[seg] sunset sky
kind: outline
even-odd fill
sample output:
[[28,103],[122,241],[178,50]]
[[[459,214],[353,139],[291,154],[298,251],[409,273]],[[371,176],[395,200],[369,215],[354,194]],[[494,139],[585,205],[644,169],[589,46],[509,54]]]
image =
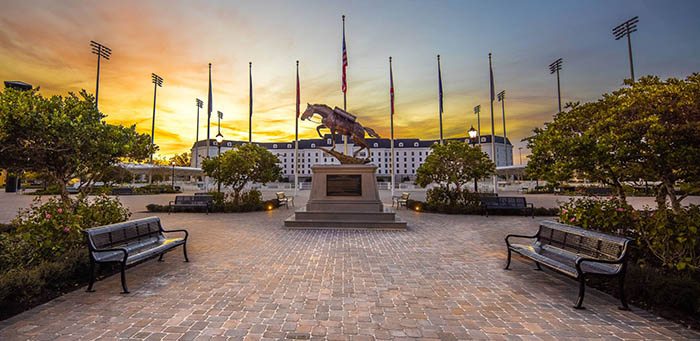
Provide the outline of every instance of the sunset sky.
[[[684,77],[700,70],[700,1],[224,1],[28,1],[0,0],[0,80],[20,80],[40,87],[43,95],[65,94],[83,89],[95,93],[96,56],[90,53],[90,39],[112,48],[112,58],[101,65],[99,103],[109,122],[126,125],[136,124],[139,131],[150,133],[153,99],[152,71],[165,80],[158,92],[155,140],[164,156],[189,150],[195,140],[196,120],[195,97],[206,102],[200,114],[200,139],[206,138],[207,63],[213,63],[213,92],[212,139],[216,132],[216,111],[223,111],[222,132],[227,139],[248,139],[248,62],[253,61],[254,103],[253,140],[263,142],[294,140],[295,60],[300,61],[302,111],[308,101],[342,107],[341,76],[341,14],[347,15],[346,34],[348,50],[348,110],[384,137],[389,137],[389,80],[388,57],[393,55],[396,98],[395,137],[431,139],[439,138],[436,53],[441,55],[445,108],[443,124],[446,137],[465,136],[468,127],[477,123],[472,107],[482,104],[481,134],[490,134],[488,52],[493,53],[496,92],[505,89],[507,134],[517,149],[532,130],[551,119],[557,108],[556,78],[549,74],[548,65],[557,58],[564,58],[561,80],[563,101],[591,101],[616,88],[630,75],[626,41],[615,41],[610,29],[637,14],[640,29],[631,36],[636,76]],[[299,122],[301,138],[315,137],[315,123]],[[502,135],[501,105],[495,101],[496,134]]]

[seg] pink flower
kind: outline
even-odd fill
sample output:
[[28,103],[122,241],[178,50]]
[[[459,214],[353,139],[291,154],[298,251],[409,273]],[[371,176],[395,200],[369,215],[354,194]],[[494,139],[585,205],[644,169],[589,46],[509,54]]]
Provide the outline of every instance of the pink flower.
[[59,208],[58,211],[58,213],[62,213],[63,212],[62,208]]
[[567,214],[568,212],[568,210],[564,209],[562,210],[562,214]]
[[82,219],[84,217],[82,215],[78,215],[77,217],[78,219]]
[[33,208],[35,206],[33,205],[35,204],[31,203],[29,204],[30,208]]
[[51,217],[51,215],[47,213],[45,216],[46,219],[50,219]]
[[655,213],[653,211],[650,215],[650,217],[653,217]]
[[624,209],[620,207],[615,210],[618,212],[623,212],[624,210]]
[[570,222],[574,222],[575,221],[575,217],[573,217],[568,221]]
[[70,228],[67,227],[62,230],[67,233],[70,232]]
[[633,216],[633,220],[635,221],[639,220],[639,218],[635,216],[634,218]]

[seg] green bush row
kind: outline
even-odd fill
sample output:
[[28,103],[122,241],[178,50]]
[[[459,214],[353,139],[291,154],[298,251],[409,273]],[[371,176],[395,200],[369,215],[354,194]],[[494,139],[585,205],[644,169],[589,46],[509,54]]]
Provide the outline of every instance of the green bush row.
[[[444,187],[436,187],[427,191],[426,196],[426,202],[408,199],[407,204],[407,208],[415,210],[440,213],[453,214],[483,214],[483,210],[481,207],[480,197],[494,195],[490,193],[476,193],[465,191],[458,191]],[[560,211],[556,208],[548,208],[538,207],[534,209],[534,214],[540,216],[556,216]],[[522,215],[522,211],[518,210],[499,210],[498,215]]]
[[[223,212],[227,213],[259,211],[275,209],[279,207],[279,203],[277,199],[262,201],[262,193],[255,189],[241,193],[239,205],[235,205],[233,201],[233,194],[230,193],[214,192],[207,193],[213,197],[212,212]],[[169,212],[169,205],[148,204],[146,207],[149,212]],[[205,209],[199,208],[178,208],[178,212],[205,212]]]

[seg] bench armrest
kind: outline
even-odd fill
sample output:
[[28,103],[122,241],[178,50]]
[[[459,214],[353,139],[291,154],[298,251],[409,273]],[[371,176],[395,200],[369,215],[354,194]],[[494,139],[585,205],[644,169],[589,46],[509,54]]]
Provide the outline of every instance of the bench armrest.
[[170,230],[166,230],[162,229],[161,231],[166,233],[173,232],[183,232],[185,233],[185,237],[184,240],[186,241],[188,237],[189,234],[187,230],[183,229]]
[[123,253],[124,254],[123,258],[123,262],[127,262],[126,261],[128,255],[128,251],[124,248],[111,248],[107,249],[91,249],[90,251],[91,253],[104,252],[108,252],[119,251]]
[[[584,262],[590,262],[608,264],[623,264],[626,260],[626,250],[624,250],[622,254],[619,258],[613,260],[609,260],[590,258],[583,257],[576,260],[575,265],[577,271],[579,275],[584,274],[580,265]],[[621,271],[622,267],[617,271]]]
[[510,234],[506,235],[505,240],[507,247],[511,247],[510,246],[509,238],[513,237],[520,238],[528,238],[533,239],[531,238],[536,238],[539,236],[539,232],[536,234],[531,236],[527,235]]

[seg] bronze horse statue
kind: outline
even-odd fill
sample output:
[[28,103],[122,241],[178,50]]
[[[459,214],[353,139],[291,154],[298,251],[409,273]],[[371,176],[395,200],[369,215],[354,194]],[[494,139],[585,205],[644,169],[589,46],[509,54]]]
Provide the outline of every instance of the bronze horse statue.
[[325,128],[330,130],[332,137],[332,151],[336,147],[335,138],[336,133],[346,136],[356,145],[361,148],[353,152],[352,156],[355,157],[362,149],[367,149],[368,160],[370,147],[364,139],[365,131],[371,137],[378,138],[380,137],[373,129],[366,127],[355,121],[356,117],[339,108],[332,109],[328,106],[323,104],[307,104],[307,107],[301,116],[301,120],[310,120],[315,113],[322,117],[321,124],[316,129],[320,137],[323,138],[320,130]]

